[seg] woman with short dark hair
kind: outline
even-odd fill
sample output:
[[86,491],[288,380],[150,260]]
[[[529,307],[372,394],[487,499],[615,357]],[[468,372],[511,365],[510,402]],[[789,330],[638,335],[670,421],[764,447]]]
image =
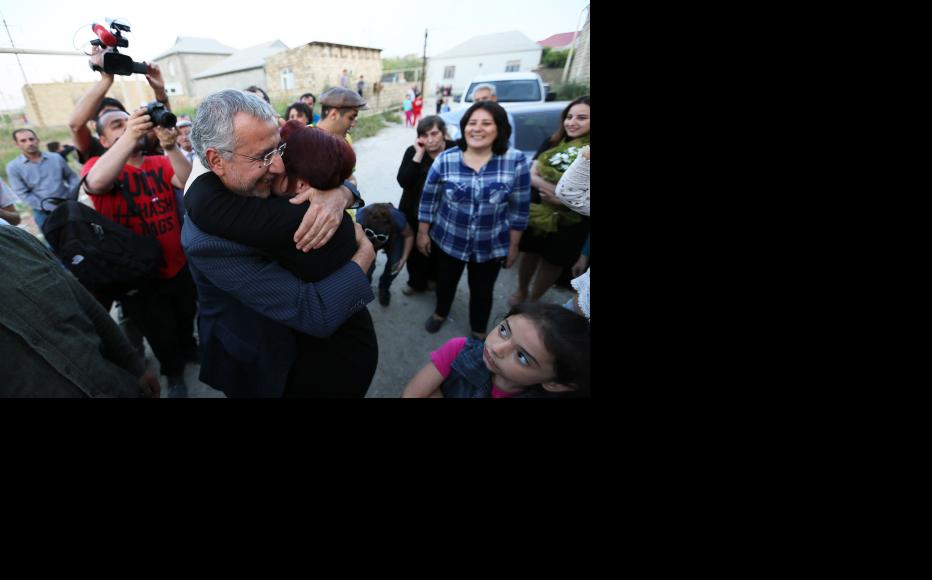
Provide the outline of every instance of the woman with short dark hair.
[[417,248],[425,257],[435,252],[438,262],[437,306],[425,325],[428,332],[436,332],[448,316],[463,269],[468,268],[470,292],[470,324],[474,338],[485,338],[493,297],[493,288],[501,267],[510,267],[518,255],[518,244],[527,225],[530,194],[530,176],[526,159],[521,152],[508,146],[511,129],[505,110],[496,103],[484,100],[471,106],[460,122],[462,137],[457,143],[460,147],[443,152],[429,170],[419,206]]

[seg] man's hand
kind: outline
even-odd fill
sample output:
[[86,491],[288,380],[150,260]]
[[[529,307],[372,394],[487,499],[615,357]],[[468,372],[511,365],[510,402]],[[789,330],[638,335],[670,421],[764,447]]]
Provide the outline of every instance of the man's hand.
[[102,78],[108,79],[112,82],[114,79],[114,75],[103,71],[103,56],[104,52],[99,46],[94,46],[89,60],[93,65],[95,65],[101,69],[99,72]]
[[296,243],[297,249],[307,252],[325,245],[335,233],[341,222],[347,205],[347,188],[342,187],[322,192],[310,187],[307,192],[295,196],[290,202],[297,205],[310,201],[310,206],[293,238]]
[[417,235],[416,242],[417,247],[420,253],[421,253],[425,256],[429,256],[431,248],[431,241],[428,233],[419,231]]
[[404,267],[406,263],[406,258],[401,258],[392,269],[391,272],[392,275],[396,275],[400,273]]
[[126,140],[132,143],[134,148],[137,141],[153,128],[153,124],[145,108],[141,107],[133,112],[127,121],[125,132],[117,141],[122,143]]
[[365,234],[364,230],[360,224],[355,223],[355,233],[358,249],[350,260],[358,264],[364,273],[368,273],[375,259],[375,251],[373,246]]
[[147,63],[148,72],[145,76],[150,86],[153,90],[157,100],[166,100],[167,96],[165,92],[165,84],[158,64],[151,63]]
[[172,150],[176,147],[177,135],[177,128],[167,128],[159,126],[155,126],[155,132],[162,148],[166,153]]
[[152,371],[147,370],[139,379],[138,385],[144,396],[148,398],[160,398],[160,383],[158,379]]

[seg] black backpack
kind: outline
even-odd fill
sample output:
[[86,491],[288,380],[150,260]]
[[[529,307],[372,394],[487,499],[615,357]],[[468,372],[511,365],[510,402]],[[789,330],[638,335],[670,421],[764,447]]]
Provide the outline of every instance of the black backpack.
[[[155,238],[138,235],[131,230],[103,216],[92,208],[76,201],[62,200],[42,226],[43,234],[56,255],[86,288],[121,295],[138,288],[158,277],[163,258],[161,246]],[[128,195],[123,192],[132,215],[139,215],[139,211]]]

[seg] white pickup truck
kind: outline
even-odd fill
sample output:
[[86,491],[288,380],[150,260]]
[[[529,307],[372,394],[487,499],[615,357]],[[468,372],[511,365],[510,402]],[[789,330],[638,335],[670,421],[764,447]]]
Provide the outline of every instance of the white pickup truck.
[[539,74],[527,72],[513,72],[477,76],[467,86],[457,102],[457,109],[465,109],[472,105],[474,92],[476,87],[483,84],[490,84],[496,87],[497,102],[507,109],[512,104],[541,103],[554,100],[555,95],[549,93]]

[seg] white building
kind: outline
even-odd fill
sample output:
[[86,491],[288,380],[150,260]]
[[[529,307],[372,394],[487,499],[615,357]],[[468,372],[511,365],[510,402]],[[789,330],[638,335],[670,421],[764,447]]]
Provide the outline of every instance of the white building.
[[473,77],[482,74],[492,74],[506,72],[530,72],[536,70],[540,63],[543,47],[533,41],[521,32],[513,31],[475,37],[449,50],[429,58],[425,90],[432,95],[439,86],[453,85],[453,96],[460,95]]
[[204,97],[220,90],[227,89],[237,89],[241,90],[254,85],[267,91],[265,66],[266,60],[271,56],[287,50],[288,46],[279,40],[275,40],[241,50],[197,74],[192,77],[194,94],[198,97]]

